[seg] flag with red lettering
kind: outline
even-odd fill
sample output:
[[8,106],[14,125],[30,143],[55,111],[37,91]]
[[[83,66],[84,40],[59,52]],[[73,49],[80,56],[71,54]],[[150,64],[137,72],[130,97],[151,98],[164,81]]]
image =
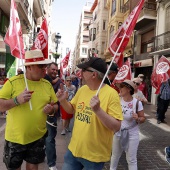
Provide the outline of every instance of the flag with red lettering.
[[151,75],[151,84],[156,90],[155,94],[159,94],[161,85],[163,81],[164,82],[167,81],[170,77],[170,63],[168,59],[164,56],[162,56],[159,60],[154,69]]
[[[130,14],[125,21],[118,30],[113,37],[113,38],[108,49],[113,56],[116,55],[115,60],[116,63],[118,63],[119,59],[123,60],[122,59],[121,55],[125,49],[129,41],[131,35],[133,31],[137,21],[139,15],[145,0],[141,0],[139,3],[133,10]],[[122,60],[120,63],[124,64],[123,63]]]
[[26,58],[25,57],[24,43],[23,42],[22,31],[20,22],[17,10],[16,5],[14,0],[11,0],[10,18],[10,24],[7,32],[5,36],[4,41],[7,45],[9,45],[11,52],[11,54],[15,57],[22,59]]
[[36,49],[41,49],[41,50],[43,54],[45,59],[48,59],[48,29],[47,22],[46,18],[45,18],[42,23],[41,28],[37,36],[33,45],[31,49],[33,50]]
[[124,81],[126,79],[127,79],[131,80],[132,76],[131,71],[131,67],[130,62],[128,59],[124,64],[119,70],[113,82],[111,83],[113,84],[120,83]]
[[69,53],[65,56],[63,60],[62,59],[63,68],[66,68],[68,65],[70,54],[70,50]]

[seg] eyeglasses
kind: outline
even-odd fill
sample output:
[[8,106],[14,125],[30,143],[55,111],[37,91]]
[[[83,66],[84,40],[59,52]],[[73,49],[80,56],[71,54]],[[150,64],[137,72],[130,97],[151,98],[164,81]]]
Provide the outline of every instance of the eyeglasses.
[[71,82],[71,80],[66,80],[67,82]]
[[42,68],[46,68],[48,66],[45,64],[38,64],[37,66],[42,69]]
[[88,71],[89,72],[95,72],[91,70],[86,68],[82,68],[82,72]]
[[138,86],[140,85],[140,84],[136,82],[132,82]]

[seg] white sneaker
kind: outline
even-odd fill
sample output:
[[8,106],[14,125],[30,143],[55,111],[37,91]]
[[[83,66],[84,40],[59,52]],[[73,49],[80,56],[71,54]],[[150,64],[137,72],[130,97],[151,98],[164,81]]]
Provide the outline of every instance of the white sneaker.
[[52,166],[54,167],[49,167],[49,170],[57,170],[56,166]]
[[64,130],[66,129],[62,130],[61,135],[65,135],[66,134],[66,130]]

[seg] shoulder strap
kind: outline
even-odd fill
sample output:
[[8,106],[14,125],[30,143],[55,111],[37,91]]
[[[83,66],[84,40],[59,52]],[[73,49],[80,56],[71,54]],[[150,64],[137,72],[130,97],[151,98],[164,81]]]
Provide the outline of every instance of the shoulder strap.
[[137,100],[136,105],[136,114],[138,112],[138,108],[139,100]]

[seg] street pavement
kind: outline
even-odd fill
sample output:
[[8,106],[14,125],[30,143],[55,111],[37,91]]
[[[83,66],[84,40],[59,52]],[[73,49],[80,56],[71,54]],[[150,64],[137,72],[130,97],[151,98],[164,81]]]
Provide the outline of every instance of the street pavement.
[[[165,158],[164,149],[166,146],[170,145],[170,110],[169,108],[166,114],[166,118],[167,124],[162,123],[158,125],[156,120],[155,113],[156,108],[154,105],[148,104],[143,107],[145,108],[146,122],[140,125],[140,141],[138,153],[137,157],[138,161],[138,170],[170,170],[170,165],[166,162]],[[64,159],[64,155],[67,149],[68,144],[70,140],[71,134],[72,133],[67,133],[66,135],[62,135],[60,134],[62,130],[62,123],[60,119],[58,119],[58,133],[56,137],[56,141],[57,161],[57,166],[58,170],[61,170]],[[2,160],[3,154],[4,133],[5,123],[5,118],[0,117],[0,166],[0,170],[4,170],[6,169]],[[125,154],[124,152],[122,156],[120,159],[118,170],[128,170]],[[45,159],[45,163],[40,164],[39,169],[42,170],[48,170],[48,167]],[[103,170],[109,170],[109,162],[105,164],[105,166]],[[22,167],[22,170],[25,170],[25,162]],[[72,119],[71,126],[72,127],[73,125],[73,121]]]

